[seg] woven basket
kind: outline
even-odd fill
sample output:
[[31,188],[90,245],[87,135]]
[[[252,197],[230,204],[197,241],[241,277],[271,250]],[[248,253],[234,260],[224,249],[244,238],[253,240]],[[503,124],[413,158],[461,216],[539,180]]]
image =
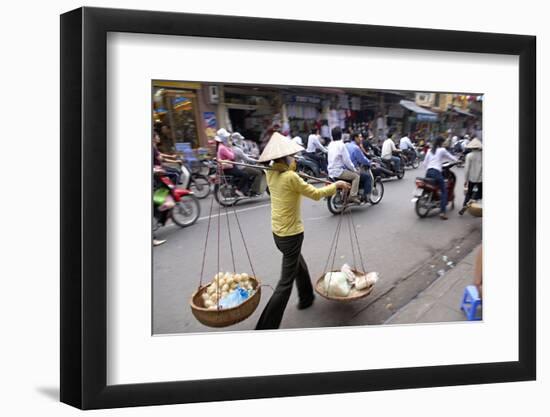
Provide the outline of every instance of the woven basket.
[[190,302],[190,306],[193,314],[198,321],[204,325],[210,327],[226,327],[241,322],[250,316],[256,309],[259,303],[261,296],[261,288],[259,280],[254,277],[250,277],[255,291],[252,296],[236,307],[226,309],[214,310],[210,310],[204,307],[202,295],[207,289],[209,285],[204,286],[199,288],[193,295]]
[[[332,296],[328,295],[324,288],[324,274],[317,280],[315,287],[315,291],[321,296],[327,299],[335,301],[346,302],[354,301],[365,297],[371,293],[374,287],[374,284],[362,290],[359,290],[353,287],[347,297]],[[353,269],[351,270],[357,275],[363,275],[366,273]],[[331,272],[339,272],[338,270],[330,271]]]

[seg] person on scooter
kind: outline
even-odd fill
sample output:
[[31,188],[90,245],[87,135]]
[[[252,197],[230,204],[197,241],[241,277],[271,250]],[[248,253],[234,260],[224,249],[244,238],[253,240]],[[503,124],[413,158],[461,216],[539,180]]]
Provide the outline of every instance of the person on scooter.
[[[363,138],[360,133],[354,133],[351,135],[351,139],[347,144],[346,142],[346,147],[350,155],[350,158],[355,167],[359,168],[363,166],[370,168],[371,164],[370,160],[364,155],[360,147]],[[372,188],[371,179],[370,173],[360,172],[360,186],[363,190],[365,197],[368,197],[370,193]]]
[[382,160],[389,162],[390,166],[393,166],[394,171],[398,173],[401,169],[401,159],[393,154],[398,151],[394,142],[391,137],[387,137],[387,139],[383,143],[382,147],[381,156]]
[[280,279],[272,295],[262,313],[256,326],[256,330],[278,329],[292,291],[293,283],[296,282],[299,300],[298,309],[305,309],[312,305],[315,297],[307,265],[301,253],[302,244],[304,240],[304,227],[301,217],[301,197],[305,196],[316,201],[328,196],[335,194],[337,189],[349,189],[349,184],[341,181],[319,188],[314,187],[303,180],[296,172],[296,164],[292,156],[304,148],[287,139],[279,133],[274,133],[265,147],[258,161],[265,163],[272,161],[271,169],[266,172],[267,180],[271,195],[271,224],[273,236],[276,246],[283,255]]
[[[231,136],[232,149],[235,157],[234,161],[248,164],[257,164],[258,160],[247,155],[244,149],[244,137],[238,132],[234,132]],[[263,178],[263,169],[246,166],[237,166],[237,168],[245,172],[249,179],[253,181],[250,187],[250,192],[255,195],[259,194],[260,185]]]
[[[243,171],[238,169],[237,167],[230,163],[222,163],[223,176],[233,176],[237,181],[237,188],[234,193],[243,198],[248,191],[248,175]],[[217,157],[218,161],[224,160],[233,161],[235,160],[235,155],[229,143],[230,133],[225,129],[221,128],[217,132],[215,139],[218,144],[217,147]]]
[[444,162],[457,162],[457,158],[450,154],[443,146],[445,139],[439,135],[433,142],[431,150],[427,153],[423,163],[423,166],[427,169],[425,177],[432,178],[437,181],[441,196],[440,201],[440,218],[443,220],[447,220],[446,212],[447,204],[447,190],[442,171]]
[[[464,187],[467,187],[467,191],[465,197],[462,208],[459,212],[460,215],[463,215],[467,208],[469,202],[472,198],[477,199],[482,199],[482,144],[480,140],[475,138],[468,143],[467,147],[470,151],[466,156],[465,162],[464,179],[465,177]],[[477,191],[474,193],[474,188]]]
[[316,161],[321,171],[326,174],[328,170],[327,169],[327,163],[325,157],[321,154],[327,154],[328,150],[321,142],[318,128],[312,128],[309,136],[308,137],[306,152],[306,156]]
[[360,181],[360,177],[355,166],[351,160],[348,150],[342,140],[342,132],[340,127],[336,127],[332,129],[332,141],[328,147],[328,175],[332,178],[350,181],[352,182],[349,201],[353,203],[359,203],[360,201],[357,195]]
[[412,161],[416,160],[416,152],[413,144],[410,139],[407,135],[403,135],[400,140],[399,147],[402,152]]
[[[160,136],[156,130],[153,134],[153,165],[155,166],[162,167],[165,172],[165,175],[171,179],[175,184],[179,184],[181,181],[183,171],[182,170],[183,164],[181,160],[174,154],[166,154],[159,151],[159,146],[161,142]],[[179,165],[179,169],[175,167]]]

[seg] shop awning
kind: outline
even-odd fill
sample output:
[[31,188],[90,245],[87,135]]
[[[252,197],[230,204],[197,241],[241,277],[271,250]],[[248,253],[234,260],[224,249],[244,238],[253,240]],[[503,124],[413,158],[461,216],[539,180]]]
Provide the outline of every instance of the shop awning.
[[471,113],[458,107],[454,107],[452,110],[452,111],[457,113],[463,115],[470,117],[472,117],[476,116]]
[[416,113],[418,121],[437,121],[439,116],[435,113],[422,107],[411,101],[407,100],[400,100],[399,104],[408,110]]

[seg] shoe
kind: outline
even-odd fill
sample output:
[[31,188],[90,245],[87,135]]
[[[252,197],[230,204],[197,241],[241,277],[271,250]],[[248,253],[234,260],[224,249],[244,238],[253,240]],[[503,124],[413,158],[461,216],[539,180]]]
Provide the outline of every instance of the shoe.
[[235,190],[235,194],[240,197],[245,197],[245,194],[239,190]]
[[357,196],[353,196],[348,199],[348,203],[355,203],[359,204],[361,201],[359,197]]
[[448,216],[447,218],[446,214],[442,213],[440,215],[440,219],[443,220],[448,220]]
[[315,299],[315,296],[312,296],[312,298],[306,301],[300,301],[297,305],[297,309],[300,310],[306,309],[310,307],[313,303]]
[[163,244],[168,240],[162,239],[164,240],[154,239],[153,240],[153,246],[158,246]]
[[463,215],[465,212],[467,208],[468,207],[464,207],[460,210],[459,210],[458,214],[461,215]]

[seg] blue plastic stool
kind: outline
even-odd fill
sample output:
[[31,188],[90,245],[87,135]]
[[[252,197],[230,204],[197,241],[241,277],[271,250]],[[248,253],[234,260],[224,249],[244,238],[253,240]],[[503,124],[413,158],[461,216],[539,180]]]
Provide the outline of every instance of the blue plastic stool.
[[465,289],[462,301],[461,308],[464,312],[466,316],[469,321],[481,320],[481,315],[477,318],[477,308],[482,306],[482,300],[480,299],[477,287],[473,285],[468,285]]

